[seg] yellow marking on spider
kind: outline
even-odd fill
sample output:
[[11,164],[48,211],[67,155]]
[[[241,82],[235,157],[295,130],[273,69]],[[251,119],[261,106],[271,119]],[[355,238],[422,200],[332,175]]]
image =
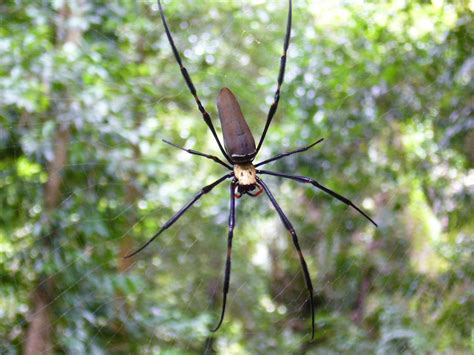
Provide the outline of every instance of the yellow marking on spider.
[[246,164],[235,164],[234,167],[234,173],[235,177],[238,181],[239,186],[240,185],[255,185],[256,183],[256,170],[253,164],[250,163]]

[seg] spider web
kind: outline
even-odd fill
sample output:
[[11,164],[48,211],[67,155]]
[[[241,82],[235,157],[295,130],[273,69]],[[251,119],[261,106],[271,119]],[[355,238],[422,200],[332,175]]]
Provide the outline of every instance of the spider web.
[[[98,170],[103,161],[90,158],[83,162],[65,164],[61,200],[56,210],[70,212],[67,222],[43,237],[66,231],[67,235],[49,250],[52,255],[59,254],[71,241],[84,239],[83,225],[123,223],[128,215],[135,214],[135,220],[113,237],[106,232],[99,245],[82,240],[83,248],[65,258],[60,266],[34,287],[38,290],[53,279],[62,281],[51,301],[46,306],[54,316],[51,326],[61,331],[53,341],[53,347],[85,353],[106,351],[113,348],[126,330],[142,351],[159,353],[175,342],[182,353],[196,351],[197,342],[222,352],[267,351],[308,350],[311,325],[306,290],[294,248],[276,213],[264,195],[255,199],[243,198],[237,202],[237,226],[234,233],[233,266],[226,318],[219,333],[209,334],[207,329],[217,321],[220,310],[225,254],[228,211],[228,182],[223,184],[205,196],[143,253],[132,261],[122,273],[133,275],[117,281],[136,280],[130,296],[118,293],[113,298],[106,289],[102,295],[99,282],[112,273],[113,257],[98,263],[91,255],[109,250],[117,254],[119,242],[129,238],[134,248],[162,224],[203,186],[220,177],[220,170],[207,161],[176,150],[151,147],[148,153],[110,164],[117,176],[124,176],[123,182],[97,179],[83,186],[67,178],[73,174],[87,176],[94,165]],[[341,261],[328,259],[345,249],[345,244],[358,243],[377,252],[382,238],[377,239],[370,227],[361,227],[365,222],[351,211],[308,187],[272,178],[265,178],[277,199],[297,230],[316,291],[317,332],[323,333],[321,351],[347,351],[355,348],[383,351],[393,339],[397,340],[396,349],[402,351],[409,349],[420,330],[403,326],[403,318],[396,312],[410,312],[396,307],[402,304],[390,299],[365,303],[365,307],[378,307],[377,302],[396,303],[394,307],[388,307],[379,327],[365,318],[372,310],[364,309],[360,321],[370,324],[365,328],[349,324],[351,304],[357,303],[357,297],[344,291],[344,287],[358,294],[364,281],[362,258],[356,254]],[[162,101],[181,122],[174,127],[160,116],[160,130],[150,122],[157,117],[148,117],[144,123],[155,130],[157,140],[173,135],[186,141],[186,146],[219,154],[209,134],[202,136],[205,126],[194,107],[188,111],[169,102],[191,102],[191,96],[179,76],[181,89],[159,94],[154,102],[144,103],[151,110]],[[290,50],[289,65],[279,113],[271,127],[260,160],[292,147],[295,141],[305,144],[315,130],[284,121],[283,113],[291,113],[295,106],[287,92],[298,94],[301,87],[294,88],[290,82],[301,75],[294,61],[298,63],[298,48],[304,40],[296,39],[295,50]],[[136,181],[146,187],[133,202],[115,201],[108,218],[77,214],[69,210],[70,203],[89,191],[96,195],[129,186],[130,163],[157,167],[164,181]],[[324,156],[331,151],[330,146],[272,166],[273,170],[297,174],[301,165],[322,183],[328,185],[337,173],[326,173],[326,168],[344,168],[351,174],[353,166],[333,164]],[[204,103],[212,114],[212,89],[223,83],[231,87],[240,87],[239,72],[224,70],[209,78],[211,84],[204,86],[201,80],[194,80]],[[107,140],[87,141],[73,134],[67,145],[70,150],[84,149],[86,156],[94,156],[90,152],[127,148],[133,139],[111,143]],[[35,243],[25,237],[33,233],[39,223],[29,223],[15,232],[20,241],[12,244],[22,252],[29,251],[34,255],[7,258],[5,264],[12,263],[17,271],[26,258],[36,259]],[[25,296],[19,308],[20,319],[7,336],[19,350],[25,346],[30,308]],[[49,122],[29,123],[28,142],[3,148],[29,152],[33,158],[34,142],[42,142],[42,131],[52,129]],[[193,48],[181,48],[193,79],[196,66],[194,56],[215,56],[197,43]],[[399,289],[392,297],[405,297],[408,291],[395,281],[381,277],[368,282],[382,290]],[[378,202],[391,207],[399,202],[401,196],[390,194],[379,201],[352,193],[352,197],[366,208]],[[410,250],[399,240],[387,254],[380,254],[387,259],[410,260]],[[116,308],[132,320],[135,329],[122,319],[115,328],[107,317]],[[368,335],[384,327],[390,328],[374,347]],[[270,35],[252,32],[252,46],[262,46]],[[344,328],[344,334],[356,333],[343,344],[335,345],[340,338],[332,332]],[[222,37],[232,36],[236,20],[232,18],[220,33]],[[277,80],[274,72],[269,75],[258,75],[256,82],[265,85]],[[354,98],[351,93],[337,98],[335,111],[343,110],[345,102]],[[309,126],[329,119],[316,114],[301,122]],[[264,115],[273,97],[270,93],[257,109]],[[258,119],[251,118],[250,123],[257,138],[262,126]],[[13,285],[25,295],[23,274],[19,282],[13,274]],[[81,310],[84,324],[67,325]],[[253,8],[239,5],[244,17],[252,14]],[[185,42],[179,29],[171,29],[181,45]],[[35,218],[44,211],[35,204],[31,207]],[[276,266],[281,269],[277,284],[272,283]],[[245,41],[251,28],[235,34]],[[370,86],[371,77],[358,81],[361,87]],[[88,327],[95,329],[82,335],[71,333]],[[59,103],[68,104],[73,98],[54,98]],[[148,307],[137,309],[138,300],[143,301]],[[390,117],[392,110],[386,110],[379,117]],[[424,276],[412,278],[413,283],[424,281]],[[270,336],[275,329],[283,330],[281,335]],[[91,31],[97,36],[107,39],[103,32]],[[376,215],[386,221],[386,210]],[[1,127],[11,134],[15,126]],[[332,68],[334,76],[345,68]],[[243,111],[253,111],[242,101]],[[152,157],[157,151],[159,155],[155,164]],[[249,58],[239,58],[240,63],[247,63]],[[262,18],[270,15],[260,12],[257,17]],[[336,190],[345,195],[343,185]],[[162,303],[153,306],[154,297]],[[258,299],[249,302],[257,291]],[[370,271],[380,264],[368,265]],[[335,339],[323,343],[326,336]],[[21,206],[14,213],[22,214]],[[347,253],[361,252],[356,248]],[[279,64],[275,58],[272,68]]]

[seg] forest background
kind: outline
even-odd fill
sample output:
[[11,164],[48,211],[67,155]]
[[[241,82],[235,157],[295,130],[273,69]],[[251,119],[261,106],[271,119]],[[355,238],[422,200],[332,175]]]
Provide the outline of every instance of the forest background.
[[[3,1],[0,5],[0,354],[51,352],[60,353],[249,353],[474,353],[474,225],[473,210],[474,170],[474,2],[466,0],[400,1],[295,1],[291,45],[279,109],[260,155],[260,160],[325,137],[325,141],[308,152],[274,163],[271,169],[313,177],[362,206],[380,224],[377,229],[353,210],[313,188],[270,177],[268,183],[297,230],[315,287],[316,339],[310,343],[310,315],[303,277],[291,240],[265,196],[239,199],[227,317],[219,332],[210,332],[220,313],[229,202],[225,183],[204,197],[181,220],[133,260],[122,257],[144,242],[201,187],[223,174],[222,167],[164,144],[161,139],[213,154],[220,154],[186,87],[174,60],[154,1],[97,0]],[[287,1],[187,1],[162,1],[175,40],[202,99],[221,135],[215,104],[220,87],[229,87],[236,95],[256,139],[260,136],[275,88],[287,13]]]

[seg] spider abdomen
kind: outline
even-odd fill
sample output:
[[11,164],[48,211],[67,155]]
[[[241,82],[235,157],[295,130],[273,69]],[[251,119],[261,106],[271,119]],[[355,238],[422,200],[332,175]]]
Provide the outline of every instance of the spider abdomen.
[[222,128],[225,148],[233,162],[238,163],[250,163],[254,158],[256,154],[256,147],[254,138],[246,121],[241,111],[240,106],[236,98],[228,88],[222,88],[218,96],[217,103],[218,113]]

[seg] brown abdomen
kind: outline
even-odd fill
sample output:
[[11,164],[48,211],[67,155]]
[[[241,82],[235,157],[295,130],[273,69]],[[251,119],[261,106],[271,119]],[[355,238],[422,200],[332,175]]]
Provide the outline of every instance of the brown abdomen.
[[217,103],[218,112],[223,134],[225,147],[232,160],[237,163],[247,162],[251,162],[255,156],[256,152],[256,147],[254,139],[241,111],[239,103],[231,91],[227,88],[222,88],[218,96]]

